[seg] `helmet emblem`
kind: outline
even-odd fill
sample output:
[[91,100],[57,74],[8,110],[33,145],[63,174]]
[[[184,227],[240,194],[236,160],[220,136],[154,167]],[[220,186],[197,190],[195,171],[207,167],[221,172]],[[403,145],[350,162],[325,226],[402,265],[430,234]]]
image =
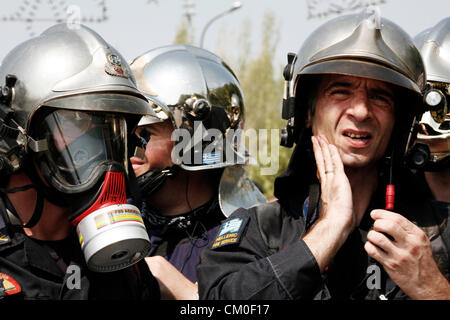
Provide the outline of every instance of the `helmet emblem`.
[[118,55],[113,54],[109,54],[107,57],[107,62],[105,66],[105,72],[110,75],[112,76],[116,76],[125,78],[129,78],[130,75],[127,69],[122,66],[121,60]]

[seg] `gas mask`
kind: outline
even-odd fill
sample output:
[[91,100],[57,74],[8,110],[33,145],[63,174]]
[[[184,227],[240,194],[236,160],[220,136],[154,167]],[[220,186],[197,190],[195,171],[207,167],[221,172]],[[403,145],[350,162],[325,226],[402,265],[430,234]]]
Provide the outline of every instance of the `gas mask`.
[[88,266],[91,270],[99,272],[109,272],[128,267],[144,257],[150,248],[150,242],[139,209],[135,206],[126,202],[130,194],[128,174],[127,142],[127,128],[125,118],[118,113],[93,112],[57,109],[45,112],[41,112],[31,126],[39,151],[33,153],[33,161],[38,168],[44,181],[72,210],[69,220],[76,230],[82,250]]
[[63,207],[71,209],[70,222],[75,226],[88,267],[94,271],[105,272],[117,270],[134,264],[148,253],[150,245],[138,208],[126,202],[132,197],[139,203],[138,190],[133,172],[128,169],[128,137],[142,116],[156,116],[147,100],[137,88],[135,78],[126,61],[118,51],[94,31],[82,24],[73,29],[64,22],[48,28],[41,34],[18,45],[2,60],[0,67],[1,90],[0,97],[0,173],[7,176],[23,171],[32,181],[31,185],[5,190],[6,193],[35,188],[37,199],[32,217],[24,224],[20,220],[20,227],[33,228],[40,220],[44,199]]

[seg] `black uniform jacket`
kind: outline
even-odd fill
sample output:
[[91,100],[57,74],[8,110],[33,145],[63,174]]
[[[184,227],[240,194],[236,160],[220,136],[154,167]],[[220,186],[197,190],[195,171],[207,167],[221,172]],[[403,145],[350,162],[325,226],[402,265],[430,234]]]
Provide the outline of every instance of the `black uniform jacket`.
[[0,300],[5,299],[35,300],[40,299],[54,300],[65,299],[74,299],[78,300],[91,299],[134,299],[159,298],[159,288],[157,282],[150,272],[144,260],[133,266],[119,271],[107,273],[96,273],[88,270],[79,244],[74,234],[64,240],[58,241],[40,241],[28,237],[22,232],[22,228],[6,224],[4,215],[0,215]]
[[[200,299],[375,299],[379,298],[398,299],[409,298],[389,278],[380,265],[370,258],[363,248],[367,234],[373,222],[369,215],[371,209],[384,208],[384,185],[380,177],[380,188],[375,192],[360,226],[353,231],[328,267],[326,272],[321,275],[316,261],[306,244],[301,239],[307,230],[302,208],[308,193],[308,187],[303,185],[301,178],[290,168],[275,182],[275,190],[278,194],[279,201],[248,209],[240,209],[231,215],[217,230],[217,235],[211,246],[203,251],[200,263],[197,267]],[[411,176],[407,175],[400,179],[402,186],[397,186],[397,194],[395,211],[401,213],[424,229],[430,237],[434,253],[443,274],[449,277],[449,244],[448,205],[442,210],[436,209],[416,181],[409,180]],[[381,277],[377,281],[372,276]],[[380,272],[375,274],[377,267]]]

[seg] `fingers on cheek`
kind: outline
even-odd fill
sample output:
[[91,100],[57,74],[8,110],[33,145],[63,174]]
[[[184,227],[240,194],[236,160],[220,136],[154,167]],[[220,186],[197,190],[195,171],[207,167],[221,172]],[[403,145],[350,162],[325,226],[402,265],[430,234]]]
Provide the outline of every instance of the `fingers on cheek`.
[[329,150],[332,158],[334,161],[339,155],[337,147],[334,145],[330,144],[329,146]]
[[316,137],[312,136],[311,139],[313,146],[313,150],[316,161],[316,164],[320,159],[321,157],[320,152],[320,148],[317,141]]
[[327,136],[322,135],[319,135],[319,137],[321,140],[322,141],[326,144],[328,144],[329,143],[326,137]]
[[321,147],[324,158],[324,160],[325,160],[329,161],[330,155],[329,145],[326,142],[323,138],[319,137],[319,139],[320,147]]
[[311,139],[314,151],[318,151],[317,150],[319,147],[318,141],[317,137],[313,136],[311,136]]
[[318,179],[322,182],[323,179],[321,179],[324,171],[324,161],[322,151],[318,141],[317,137],[313,136],[311,138],[313,144],[313,148],[317,169],[317,170],[316,174]]
[[340,170],[344,170],[344,166],[340,156],[338,148],[334,145],[330,145],[331,159],[332,157],[334,168]]

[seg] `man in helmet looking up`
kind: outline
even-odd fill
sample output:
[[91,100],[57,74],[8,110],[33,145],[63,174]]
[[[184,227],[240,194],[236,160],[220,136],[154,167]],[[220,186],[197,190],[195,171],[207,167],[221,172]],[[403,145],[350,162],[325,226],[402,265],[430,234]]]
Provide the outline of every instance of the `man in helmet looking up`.
[[117,51],[92,30],[82,25],[71,29],[65,24],[59,24],[48,29],[39,36],[17,46],[5,57],[0,68],[0,77],[3,81],[0,102],[0,158],[1,162],[0,219],[0,298],[38,299],[139,299],[159,296],[156,282],[143,258],[150,248],[149,240],[138,208],[125,202],[137,194],[137,186],[128,161],[127,141],[142,116],[156,116],[144,96],[137,90],[134,78],[129,67]]
[[[366,243],[383,248],[386,237],[398,237],[398,230],[386,229],[385,224],[391,225],[391,220],[409,225],[401,215],[383,209],[396,210],[398,203],[393,201],[392,183],[401,181],[402,170],[401,163],[410,127],[416,114],[425,75],[420,55],[409,36],[398,26],[386,19],[381,19],[376,11],[368,10],[358,14],[343,16],[329,21],[314,31],[304,43],[297,55],[290,54],[284,73],[286,81],[282,117],[289,120],[283,143],[287,146],[296,143],[287,171],[275,180],[275,195],[279,201],[245,210],[241,209],[232,214],[222,225],[213,245],[204,250],[197,268],[200,299],[345,299],[396,298],[401,296],[394,283],[386,278],[384,271],[366,252],[372,253],[374,248],[363,248]],[[448,287],[436,285],[436,278],[430,277],[422,280],[433,280],[430,291],[420,291],[415,298],[425,298],[425,292],[436,298],[441,298]],[[424,256],[430,276],[437,269],[429,249]],[[237,239],[233,244],[222,240],[232,234]],[[417,294],[413,289],[406,294]]]
[[204,49],[188,45],[170,45],[151,50],[133,60],[130,65],[137,79],[138,88],[153,101],[154,111],[161,118],[157,122],[153,118],[143,117],[136,132],[142,143],[139,154],[131,159],[144,199],[144,216],[152,245],[150,256],[147,260],[154,275],[159,281],[163,298],[197,299],[197,292],[195,267],[201,252],[216,234],[216,228],[224,218],[238,207],[249,207],[267,201],[248,177],[244,169],[245,153],[239,145],[238,134],[243,127],[244,101],[243,93],[238,80],[230,68],[216,55]]

